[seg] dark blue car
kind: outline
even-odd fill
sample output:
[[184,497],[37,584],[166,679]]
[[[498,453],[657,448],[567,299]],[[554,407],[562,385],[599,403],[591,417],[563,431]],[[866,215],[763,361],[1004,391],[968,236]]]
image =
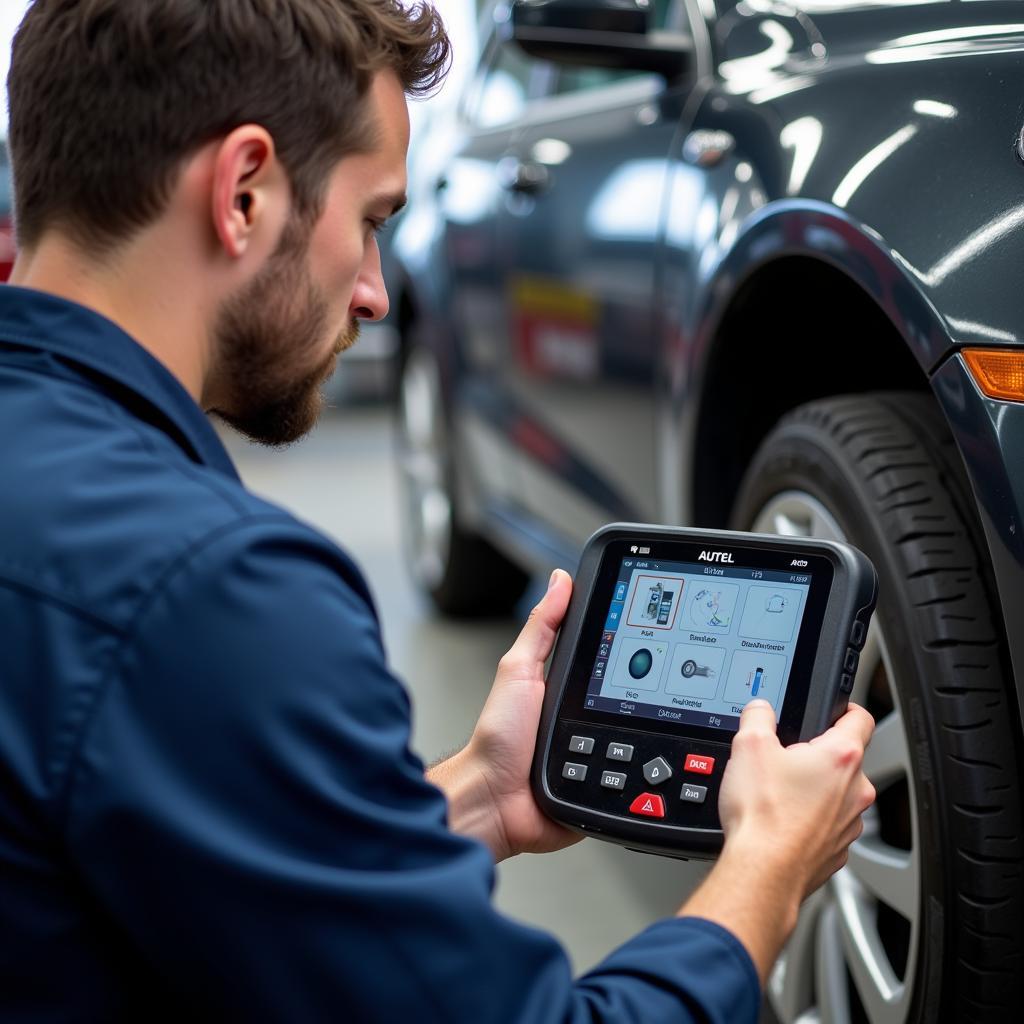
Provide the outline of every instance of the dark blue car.
[[401,270],[394,300],[402,332],[400,416],[410,558],[418,580],[443,612],[464,616],[510,609],[534,571],[574,563],[585,537],[612,519],[689,524],[848,539],[869,553],[881,575],[881,597],[853,692],[879,722],[865,765],[880,794],[846,867],[810,900],[768,988],[770,1010],[785,1023],[1019,1020],[1024,942],[1021,689],[1024,668],[1024,4],[976,0],[667,0],[521,0],[496,12],[478,72],[461,104],[459,141],[423,204],[405,218],[394,241]]

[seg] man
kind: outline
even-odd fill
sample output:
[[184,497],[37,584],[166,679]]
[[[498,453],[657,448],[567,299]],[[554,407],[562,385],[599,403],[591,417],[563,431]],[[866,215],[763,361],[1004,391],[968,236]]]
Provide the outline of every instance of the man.
[[572,585],[560,571],[502,664],[475,733],[464,750],[428,774],[408,749],[408,697],[386,668],[369,593],[354,563],[326,539],[243,489],[203,410],[272,445],[292,441],[315,422],[319,387],[364,320],[387,312],[374,232],[403,201],[408,125],[405,94],[435,86],[446,65],[449,45],[431,8],[404,11],[391,0],[35,0],[16,39],[8,93],[21,254],[0,308],[0,868],[0,1019],[20,1022],[197,1020],[292,1021],[754,1021],[763,979],[795,921],[800,900],[841,864],[873,794],[859,767],[872,722],[857,708],[816,743],[781,749],[768,704],[747,707],[721,798],[728,843],[718,866],[677,918],[653,925],[576,983],[555,940],[503,918],[490,905],[494,862],[519,852],[556,850],[575,838],[540,815],[529,793],[528,774],[548,655]]

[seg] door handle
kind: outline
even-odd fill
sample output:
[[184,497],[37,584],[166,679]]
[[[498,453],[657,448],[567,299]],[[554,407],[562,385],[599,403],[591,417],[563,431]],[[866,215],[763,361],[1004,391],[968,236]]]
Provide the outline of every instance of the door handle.
[[550,171],[544,164],[529,160],[521,160],[517,157],[509,156],[500,161],[498,167],[499,180],[504,189],[517,193],[534,195],[544,191],[550,184],[551,178]]
[[736,144],[735,139],[729,132],[722,130],[697,129],[689,133],[684,143],[682,154],[686,162],[699,167],[710,168],[719,164],[732,152]]

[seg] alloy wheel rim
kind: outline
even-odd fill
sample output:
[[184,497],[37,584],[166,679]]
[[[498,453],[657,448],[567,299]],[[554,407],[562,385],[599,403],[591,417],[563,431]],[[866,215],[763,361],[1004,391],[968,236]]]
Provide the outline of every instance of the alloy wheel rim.
[[[877,702],[888,711],[879,717],[864,762],[864,772],[875,786],[880,799],[864,816],[864,834],[851,846],[848,864],[804,903],[795,931],[769,977],[767,992],[770,1004],[783,1024],[904,1024],[909,1013],[921,922],[920,842],[909,747],[885,635],[876,617],[871,624],[860,659],[851,699],[864,706]],[[836,519],[819,500],[804,492],[790,491],[776,496],[763,508],[751,526],[755,531],[842,541],[846,538]]]
[[451,544],[452,504],[447,484],[447,434],[441,399],[440,376],[434,358],[423,349],[414,349],[404,363],[399,396],[399,465],[404,487],[408,550],[414,576],[428,589],[435,589],[443,578]]

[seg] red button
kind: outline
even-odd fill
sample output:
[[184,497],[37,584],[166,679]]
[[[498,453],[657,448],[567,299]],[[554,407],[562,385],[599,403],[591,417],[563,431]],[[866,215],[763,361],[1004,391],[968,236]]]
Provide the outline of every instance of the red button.
[[713,770],[715,762],[715,758],[704,755],[688,754],[685,761],[684,771],[702,774],[711,774]]
[[665,816],[665,807],[663,798],[659,794],[641,793],[632,803],[630,807],[631,813],[660,818]]

